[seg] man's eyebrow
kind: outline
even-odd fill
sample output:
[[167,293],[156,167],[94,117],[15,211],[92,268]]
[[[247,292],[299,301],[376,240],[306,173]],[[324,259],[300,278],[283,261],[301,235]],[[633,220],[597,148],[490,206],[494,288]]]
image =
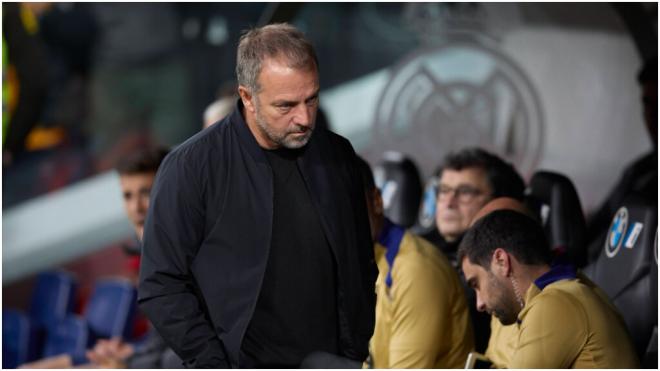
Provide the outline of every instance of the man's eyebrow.
[[296,104],[296,102],[287,100],[278,100],[272,103],[272,104],[277,106],[294,105]]

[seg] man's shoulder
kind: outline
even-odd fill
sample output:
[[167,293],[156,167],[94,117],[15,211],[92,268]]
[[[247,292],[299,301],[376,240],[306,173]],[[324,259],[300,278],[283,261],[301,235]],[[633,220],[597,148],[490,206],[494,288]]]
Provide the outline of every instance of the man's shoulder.
[[206,129],[202,130],[189,138],[174,148],[170,153],[168,157],[175,159],[182,160],[187,163],[192,161],[197,164],[204,163],[210,158],[218,158],[218,154],[225,150],[229,149],[225,139],[231,136],[230,120],[227,118]]
[[408,258],[413,259],[421,264],[437,265],[443,267],[451,268],[450,263],[442,252],[430,242],[424,238],[408,230],[404,233],[404,239],[401,247],[404,251],[402,252],[409,257]]
[[585,323],[588,309],[586,304],[594,300],[597,296],[592,288],[584,284],[578,279],[563,279],[547,286],[537,295],[531,301],[529,307],[529,312],[543,312],[540,317],[549,318],[562,318],[567,315],[573,318],[584,318]]
[[409,231],[405,232],[398,255],[397,253],[395,266],[404,267],[406,271],[415,272],[415,276],[421,277],[425,276],[434,281],[441,283],[444,281],[458,281],[458,275],[442,252],[425,239]]

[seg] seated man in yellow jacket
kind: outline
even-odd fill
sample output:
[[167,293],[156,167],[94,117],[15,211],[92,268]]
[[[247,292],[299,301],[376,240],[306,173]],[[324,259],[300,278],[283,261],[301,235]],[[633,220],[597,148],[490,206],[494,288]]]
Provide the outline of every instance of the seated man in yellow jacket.
[[499,334],[494,331],[492,336],[504,339],[508,343],[502,349],[511,349],[510,357],[503,357],[500,367],[521,368],[638,368],[638,361],[623,320],[615,308],[593,283],[579,275],[568,265],[550,265],[552,254],[548,246],[541,226],[534,220],[516,211],[497,209],[477,221],[467,232],[459,248],[459,257],[468,285],[477,292],[477,310],[489,312],[505,326],[514,325],[514,330]]
[[360,165],[366,195],[372,233],[375,243],[375,256],[379,271],[376,287],[377,297],[375,330],[370,342],[370,356],[364,366],[375,368],[463,368],[468,353],[474,349],[473,331],[464,291],[457,273],[442,253],[427,241],[392,223],[384,217],[382,199],[379,191],[375,186],[371,169],[365,161],[361,160]]

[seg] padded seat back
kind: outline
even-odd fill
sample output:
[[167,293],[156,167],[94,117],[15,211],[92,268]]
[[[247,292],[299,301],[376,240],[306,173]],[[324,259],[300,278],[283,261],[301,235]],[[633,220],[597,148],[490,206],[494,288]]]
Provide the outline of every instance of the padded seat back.
[[105,279],[97,282],[95,285],[85,311],[84,316],[88,324],[93,337],[98,338],[107,338],[118,336],[126,339],[130,338],[135,317],[137,302],[137,292],[135,286],[127,280],[123,279]]
[[385,152],[383,155],[383,161],[373,168],[376,186],[380,189],[383,200],[383,204],[385,216],[395,223],[408,228],[414,225],[416,221],[421,198],[422,187],[418,168],[411,159],[398,152]]
[[578,267],[584,267],[587,263],[586,234],[586,224],[579,197],[571,180],[559,173],[547,171],[538,171],[531,177],[526,193],[526,204],[540,219],[545,229],[549,244],[559,255],[563,255],[568,261]]
[[643,359],[655,326],[657,326],[657,278],[652,277],[653,265],[657,264],[654,254],[654,242],[657,229],[657,206],[644,204],[638,198],[629,197],[615,215],[610,225],[608,234],[601,253],[596,261],[585,268],[585,273],[607,294],[623,316],[640,358]]
[[77,282],[74,276],[70,273],[63,271],[41,272],[37,278],[35,286],[32,293],[30,307],[30,317],[37,325],[47,329],[52,324],[64,318],[74,310]]

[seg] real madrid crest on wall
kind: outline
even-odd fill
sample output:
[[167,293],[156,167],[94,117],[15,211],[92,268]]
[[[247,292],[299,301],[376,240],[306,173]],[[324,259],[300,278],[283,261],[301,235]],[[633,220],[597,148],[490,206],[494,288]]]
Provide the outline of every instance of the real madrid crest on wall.
[[543,117],[536,90],[522,68],[500,48],[498,38],[506,27],[495,15],[489,14],[483,4],[474,3],[466,4],[426,3],[422,4],[409,4],[403,16],[424,42],[424,46],[414,51],[394,67],[390,79],[380,97],[375,114],[370,152],[394,150],[408,154],[413,157],[427,177],[447,153],[467,147],[478,146],[495,153],[514,163],[521,173],[528,174],[534,169],[542,149]]

